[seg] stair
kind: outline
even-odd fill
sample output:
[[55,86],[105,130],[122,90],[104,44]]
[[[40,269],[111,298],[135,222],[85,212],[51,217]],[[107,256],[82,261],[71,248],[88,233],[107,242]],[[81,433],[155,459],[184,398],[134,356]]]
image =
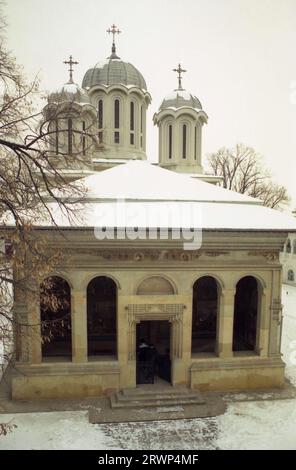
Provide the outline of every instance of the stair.
[[133,389],[124,389],[110,396],[111,409],[123,409],[146,408],[157,408],[182,407],[188,405],[204,405],[205,401],[199,391],[182,388],[167,387],[163,388],[155,388],[151,387],[141,387]]

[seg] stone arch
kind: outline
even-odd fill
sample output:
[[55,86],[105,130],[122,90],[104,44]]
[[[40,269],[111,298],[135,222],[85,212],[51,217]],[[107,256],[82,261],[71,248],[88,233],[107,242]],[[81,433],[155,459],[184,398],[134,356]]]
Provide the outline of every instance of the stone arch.
[[121,285],[117,278],[112,274],[108,272],[102,271],[104,272],[97,272],[87,276],[84,280],[83,279],[82,286],[83,290],[87,290],[87,288],[89,284],[94,278],[99,277],[107,277],[113,280],[116,285],[118,290],[122,289],[121,288]]
[[216,350],[217,336],[217,329],[219,309],[221,289],[215,277],[206,275],[200,277],[194,282],[193,287],[192,314],[192,353],[215,352]]
[[247,275],[238,280],[236,286],[234,308],[233,339],[233,351],[255,351],[257,347],[258,341],[260,311],[262,292],[262,287],[255,276]]
[[191,284],[191,286],[192,290],[194,285],[200,278],[205,277],[211,277],[215,279],[217,283],[218,288],[220,294],[225,288],[225,284],[222,278],[214,273],[208,272],[204,273],[199,273],[201,274],[196,277],[195,276]]
[[56,275],[51,275],[44,279],[40,285],[40,310],[41,332],[41,338],[42,342],[41,349],[43,358],[56,357],[66,357],[70,358],[72,355],[71,320],[71,288],[69,283],[64,277]]
[[167,276],[162,275],[160,276],[156,274],[146,277],[141,280],[136,289],[136,295],[173,295],[177,293],[176,285],[171,281]]
[[117,356],[117,284],[110,276],[101,276],[92,277],[87,286],[87,334],[88,356]]
[[266,283],[264,279],[259,275],[257,273],[255,274],[251,272],[247,272],[242,275],[239,276],[235,281],[233,287],[235,290],[238,283],[242,278],[247,277],[253,277],[257,282],[258,289],[263,292],[266,288]]

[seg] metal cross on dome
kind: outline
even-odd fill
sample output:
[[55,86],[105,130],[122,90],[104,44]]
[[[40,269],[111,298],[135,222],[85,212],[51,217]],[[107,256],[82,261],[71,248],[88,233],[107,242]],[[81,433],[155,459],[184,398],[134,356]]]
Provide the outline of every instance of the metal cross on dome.
[[107,30],[108,34],[112,34],[113,35],[112,48],[112,54],[116,54],[115,37],[116,34],[120,34],[121,32],[118,27],[114,24],[108,29]]
[[178,73],[178,88],[179,90],[183,90],[182,85],[182,75],[180,75],[188,70],[182,69],[182,68],[180,63],[179,63],[177,68],[173,69],[173,71]]
[[78,61],[74,61],[72,55],[70,55],[68,61],[63,61],[63,63],[70,66],[69,70],[68,70],[70,74],[69,81],[68,83],[74,83],[73,80],[73,65],[77,65],[79,63]]

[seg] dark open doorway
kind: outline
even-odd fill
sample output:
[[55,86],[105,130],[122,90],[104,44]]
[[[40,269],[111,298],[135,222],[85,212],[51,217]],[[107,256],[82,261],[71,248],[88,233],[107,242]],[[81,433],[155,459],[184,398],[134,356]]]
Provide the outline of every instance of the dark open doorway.
[[167,321],[141,321],[137,326],[137,384],[150,383],[154,383],[160,379],[170,383],[171,381],[171,370],[170,347],[170,323]]

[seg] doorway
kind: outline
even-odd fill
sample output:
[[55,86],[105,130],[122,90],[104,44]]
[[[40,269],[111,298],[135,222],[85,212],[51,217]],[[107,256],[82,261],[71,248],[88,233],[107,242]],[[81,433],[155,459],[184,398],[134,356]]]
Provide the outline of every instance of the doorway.
[[151,384],[164,381],[170,383],[171,381],[171,370],[170,347],[170,321],[156,321],[142,321],[137,324],[136,338],[137,356],[137,384],[149,383]]

